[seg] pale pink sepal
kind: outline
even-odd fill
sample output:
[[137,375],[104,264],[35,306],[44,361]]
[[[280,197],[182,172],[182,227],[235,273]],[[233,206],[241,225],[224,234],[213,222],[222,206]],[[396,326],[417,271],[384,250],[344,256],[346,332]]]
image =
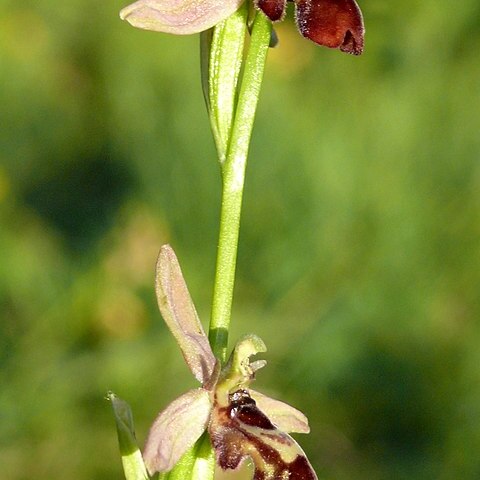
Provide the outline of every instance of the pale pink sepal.
[[207,383],[213,372],[216,361],[198,316],[184,279],[176,256],[170,245],[162,245],[156,265],[156,280],[155,285],[158,304],[163,317],[181,349],[187,364],[194,375],[203,384]]
[[120,11],[121,18],[137,28],[181,35],[197,33],[209,29],[235,12],[245,0],[139,0]]
[[144,462],[148,471],[152,475],[157,472],[166,472],[172,469],[182,456],[200,437],[205,430],[209,421],[212,405],[209,392],[202,388],[187,392],[169,404],[158,416],[150,429],[143,454]]
[[250,389],[249,392],[251,396],[255,401],[258,407],[270,420],[278,429],[287,433],[291,432],[300,433],[309,433],[310,431],[307,417],[303,413],[291,406],[283,402],[271,398],[256,391]]

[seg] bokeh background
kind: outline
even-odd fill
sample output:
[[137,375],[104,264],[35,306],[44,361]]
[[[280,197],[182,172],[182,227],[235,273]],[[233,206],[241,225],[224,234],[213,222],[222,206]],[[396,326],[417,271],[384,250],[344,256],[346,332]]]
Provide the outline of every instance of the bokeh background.
[[[231,339],[253,331],[267,342],[269,366],[259,374],[256,388],[289,402],[308,414],[313,433],[300,439],[322,480],[472,480],[480,478],[480,9],[479,0],[433,0],[392,2],[361,0],[367,27],[365,55],[356,58],[318,47],[299,37],[291,19],[278,26],[279,46],[271,51],[249,159]],[[169,241],[176,249],[201,317],[208,323],[214,267],[219,207],[219,173],[200,86],[197,36],[177,37],[136,30],[118,19],[121,0],[0,1],[0,477],[5,480],[69,478],[73,480],[121,479],[122,473],[111,406],[103,398],[109,388],[132,404],[140,443],[159,408],[195,384],[157,310],[153,287],[153,267],[160,244]]]

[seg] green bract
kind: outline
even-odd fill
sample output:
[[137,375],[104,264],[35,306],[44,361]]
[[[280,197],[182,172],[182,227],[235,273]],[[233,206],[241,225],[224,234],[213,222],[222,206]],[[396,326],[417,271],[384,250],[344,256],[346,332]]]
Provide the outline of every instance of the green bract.
[[134,429],[133,416],[130,407],[125,401],[121,399],[112,392],[107,393],[107,399],[111,401],[116,421],[118,438],[121,456],[126,480],[148,480],[149,478],[135,436]]

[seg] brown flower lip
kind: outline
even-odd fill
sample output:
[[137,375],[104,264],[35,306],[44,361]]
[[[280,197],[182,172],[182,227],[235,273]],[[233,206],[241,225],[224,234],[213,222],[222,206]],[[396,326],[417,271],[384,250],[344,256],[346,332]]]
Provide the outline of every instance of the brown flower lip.
[[[359,55],[363,52],[365,32],[362,13],[355,0],[288,0],[294,2],[296,12],[295,16],[298,29],[304,37],[320,45],[330,48],[336,48],[346,53]],[[287,0],[259,0],[255,0],[256,7],[264,13],[273,22],[284,20],[286,9]]]
[[296,442],[287,434],[279,430],[263,412],[258,408],[257,403],[250,395],[249,391],[241,389],[229,395],[229,402],[227,406],[214,408],[209,430],[219,466],[225,470],[230,469],[235,470],[240,466],[247,456],[251,457],[255,465],[254,480],[276,480],[280,479],[299,480],[319,480],[304,453]]

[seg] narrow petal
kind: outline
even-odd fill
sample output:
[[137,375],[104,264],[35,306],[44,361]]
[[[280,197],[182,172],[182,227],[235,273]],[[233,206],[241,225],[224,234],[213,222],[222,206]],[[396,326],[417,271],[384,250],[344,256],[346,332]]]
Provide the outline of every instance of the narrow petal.
[[286,12],[286,0],[255,0],[255,6],[259,9],[272,21],[278,21],[283,20]]
[[215,450],[217,462],[222,469],[237,469],[247,457],[251,458],[255,466],[254,480],[317,480],[317,476],[300,446],[286,433],[276,428],[257,406],[246,390],[240,390],[230,395],[230,404],[226,407],[220,407],[215,403],[209,428],[212,444]]
[[148,472],[152,475],[157,472],[165,472],[171,470],[182,456],[200,437],[207,427],[212,407],[210,395],[205,389],[201,388],[187,392],[176,399],[164,410],[158,415],[151,428],[147,439],[143,456]]
[[197,33],[209,29],[235,12],[245,0],[139,0],[120,11],[120,18],[128,21],[132,26],[143,29],[182,35]]
[[331,48],[338,48],[342,51],[350,54],[359,55],[363,52],[364,42],[364,28],[362,14],[355,0],[295,0],[296,6],[296,19],[297,25],[302,35],[316,43]]
[[251,389],[249,391],[250,395],[255,401],[258,407],[270,420],[273,424],[281,430],[287,433],[291,432],[300,433],[309,433],[310,431],[307,417],[303,413],[291,406],[283,402],[273,399]]
[[156,268],[156,292],[158,304],[163,317],[181,349],[187,364],[194,375],[200,382],[205,383],[210,379],[216,362],[206,335],[201,324],[181,271],[177,258],[172,248],[168,245],[163,245],[160,251]]

